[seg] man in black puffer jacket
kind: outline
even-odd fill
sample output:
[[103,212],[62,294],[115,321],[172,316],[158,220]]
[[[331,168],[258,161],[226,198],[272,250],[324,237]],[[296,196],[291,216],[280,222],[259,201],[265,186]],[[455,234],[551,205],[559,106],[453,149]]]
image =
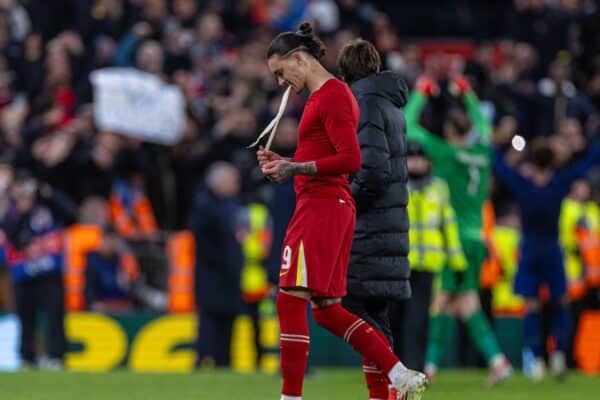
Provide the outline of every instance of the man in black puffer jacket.
[[[362,158],[361,170],[351,177],[352,194],[356,202],[357,218],[348,274],[347,295],[342,302],[345,307],[378,329],[391,344],[392,340],[388,313],[388,301],[410,298],[408,253],[409,247],[408,238],[409,222],[406,208],[408,199],[405,135],[405,122],[401,109],[406,103],[408,91],[403,79],[390,72],[380,72],[380,57],[372,44],[359,38],[345,46],[339,55],[338,66],[346,82],[350,85],[360,107],[358,135]],[[388,378],[369,360],[363,359],[363,368],[371,399],[388,399]]]

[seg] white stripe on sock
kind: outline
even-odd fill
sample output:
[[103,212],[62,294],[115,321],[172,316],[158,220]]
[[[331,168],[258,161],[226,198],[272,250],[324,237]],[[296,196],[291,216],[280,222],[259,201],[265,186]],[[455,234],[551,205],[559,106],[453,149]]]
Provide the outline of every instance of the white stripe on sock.
[[361,325],[365,323],[363,320],[359,320],[361,321],[355,326],[354,327],[350,332],[349,331],[347,335],[346,342],[350,343],[349,342],[352,335]]
[[363,370],[363,372],[369,374],[373,374],[380,375],[381,373],[381,371],[375,370]]
[[363,321],[362,319],[358,319],[352,324],[348,327],[344,334],[343,339],[344,341],[348,341],[347,339],[349,336],[349,332],[354,330],[353,329],[357,326],[360,325]]
[[302,397],[292,396],[281,395],[281,400],[302,400]]
[[280,341],[290,342],[294,342],[305,343],[310,344],[310,341],[306,339],[287,338],[286,338],[280,338]]
[[310,337],[305,335],[290,334],[280,333],[280,337],[296,338],[309,339],[310,339]]

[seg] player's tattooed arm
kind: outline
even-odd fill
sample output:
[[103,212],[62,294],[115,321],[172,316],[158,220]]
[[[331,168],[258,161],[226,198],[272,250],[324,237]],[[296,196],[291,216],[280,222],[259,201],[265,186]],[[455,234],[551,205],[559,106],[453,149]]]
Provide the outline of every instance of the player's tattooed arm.
[[292,162],[282,159],[266,163],[260,167],[269,180],[279,183],[286,181],[297,175],[315,175],[317,172],[316,162]]
[[312,161],[313,162],[285,162],[280,164],[278,170],[278,174],[281,180],[284,181],[289,179],[296,175],[315,175],[317,171],[316,162]]
[[292,163],[294,170],[294,175],[316,175],[317,173],[317,169],[316,162],[314,161],[309,161],[311,162],[293,163]]

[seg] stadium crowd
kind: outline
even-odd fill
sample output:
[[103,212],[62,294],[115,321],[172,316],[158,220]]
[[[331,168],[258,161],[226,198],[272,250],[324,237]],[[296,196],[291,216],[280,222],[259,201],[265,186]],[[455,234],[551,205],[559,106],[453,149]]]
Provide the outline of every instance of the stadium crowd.
[[[121,312],[139,309],[176,312],[200,309],[211,317],[200,336],[228,340],[234,315],[244,311],[256,319],[272,285],[277,285],[282,236],[295,205],[291,184],[275,186],[264,179],[250,144],[276,112],[281,93],[265,62],[265,50],[276,32],[295,29],[301,20],[313,20],[327,47],[323,65],[335,72],[337,55],[342,46],[357,36],[372,41],[381,54],[384,68],[402,75],[410,87],[429,97],[419,122],[431,132],[442,132],[446,110],[458,103],[449,78],[462,74],[481,100],[483,112],[493,125],[492,142],[511,166],[530,172],[529,148],[547,147],[554,167],[568,166],[579,159],[600,135],[600,3],[592,0],[515,0],[504,7],[506,24],[493,36],[453,37],[452,32],[435,38],[411,34],[387,12],[392,2],[347,0],[76,0],[0,0],[0,209],[3,248],[0,271],[0,309],[17,310],[30,343],[36,310],[44,310],[56,323],[47,348],[51,363],[61,361],[65,347],[61,323],[65,310]],[[130,134],[102,129],[95,122],[94,90],[89,73],[109,66],[137,69],[178,87],[186,100],[182,140],[172,146],[150,143]],[[600,302],[600,241],[600,170],[592,171],[573,185],[560,217],[560,234],[569,281],[569,295],[576,315]],[[520,315],[524,306],[511,290],[519,247],[511,239],[520,232],[516,202],[508,186],[494,180],[486,213],[488,256],[479,282],[491,298],[492,313]],[[293,154],[299,117],[306,97],[295,95],[290,100],[273,147],[281,154]],[[228,354],[215,354],[205,341],[197,350],[220,364],[228,364]],[[33,345],[25,345],[21,355],[32,364],[35,360]],[[430,85],[415,85],[421,76],[428,76]],[[64,266],[64,283],[53,273]],[[37,274],[54,278],[35,281]],[[544,202],[532,196],[527,202]]]

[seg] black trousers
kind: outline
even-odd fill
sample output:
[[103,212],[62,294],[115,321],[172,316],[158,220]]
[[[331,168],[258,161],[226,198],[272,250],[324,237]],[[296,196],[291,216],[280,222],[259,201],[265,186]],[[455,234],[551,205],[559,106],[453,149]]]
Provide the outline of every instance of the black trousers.
[[263,353],[263,347],[260,339],[261,337],[261,327],[260,302],[246,302],[244,308],[247,314],[250,318],[252,323],[252,327],[254,334],[254,343],[256,350],[256,365],[260,367],[260,361],[262,357]]
[[16,309],[21,325],[21,342],[20,353],[23,360],[34,364],[36,358],[35,349],[35,341],[36,319],[38,314],[42,314],[46,317],[47,327],[46,349],[48,357],[57,360],[63,360],[65,349],[64,313],[64,288],[61,274],[51,274],[15,283],[14,289]]
[[393,342],[392,333],[390,327],[390,323],[388,315],[388,300],[373,300],[354,297],[350,294],[342,299],[342,304],[345,309],[361,318],[373,327],[382,332],[391,345]]
[[425,360],[425,354],[427,345],[429,321],[429,308],[431,303],[432,289],[434,274],[427,272],[415,271],[411,271],[411,277],[410,281],[412,294],[411,298],[404,301],[390,304],[390,319],[395,353],[408,368],[423,371]]
[[201,311],[198,320],[198,336],[196,345],[197,355],[197,366],[211,365],[222,366],[229,366],[231,362],[231,342],[235,315],[226,313],[218,313],[207,311]]

